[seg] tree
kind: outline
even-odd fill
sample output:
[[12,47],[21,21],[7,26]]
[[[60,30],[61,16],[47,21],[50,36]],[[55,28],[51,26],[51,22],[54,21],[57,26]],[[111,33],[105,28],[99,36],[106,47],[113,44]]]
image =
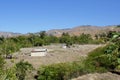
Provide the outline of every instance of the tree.
[[35,38],[38,36],[34,35],[36,34],[30,33],[28,39],[28,40],[32,45],[33,47],[35,44]]
[[73,43],[72,39],[68,33],[63,33],[61,37],[60,38],[60,43],[65,43],[66,45],[66,46],[70,47]]
[[4,42],[5,38],[3,37],[4,36],[0,37],[0,44],[2,44]]
[[92,39],[90,34],[86,34],[82,33],[79,37],[79,44],[87,44],[91,42],[92,40]]
[[106,46],[105,46],[101,48],[99,48],[90,53],[90,56],[89,54],[87,60],[88,62],[86,63],[90,63],[96,67],[103,68],[109,71],[114,70],[120,70],[120,33],[118,32],[114,32],[109,34],[109,39],[110,39]]
[[46,31],[41,31],[39,34],[41,39],[42,39],[46,38],[44,37],[47,36]]
[[59,42],[59,38],[55,36],[50,35],[48,38],[50,44],[51,43],[58,43]]
[[[16,45],[18,44],[16,44],[12,41],[8,39],[4,40],[6,41],[1,45],[0,51],[2,52],[0,52],[2,55],[6,55],[6,58],[12,54],[13,53],[19,50],[18,46]],[[11,55],[11,57],[12,57],[12,56]]]
[[72,36],[72,39],[73,43],[78,44],[79,42],[79,37],[77,36]]
[[43,46],[44,44],[44,40],[38,37],[36,37],[34,42],[34,46]]

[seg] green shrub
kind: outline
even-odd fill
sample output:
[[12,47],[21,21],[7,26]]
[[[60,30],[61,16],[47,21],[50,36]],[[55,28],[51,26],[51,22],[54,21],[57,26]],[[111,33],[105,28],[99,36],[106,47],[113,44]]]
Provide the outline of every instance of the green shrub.
[[77,77],[81,75],[85,74],[84,68],[84,64],[81,62],[74,62],[72,63],[63,63],[55,64],[47,66],[43,66],[39,69],[38,73],[38,77],[37,80],[67,80],[72,78]]
[[104,67],[106,63],[106,65],[107,65],[109,61],[108,62],[108,57],[107,59],[105,55],[104,57],[104,52],[106,48],[107,47],[101,47],[99,48],[98,48],[89,53],[88,57],[86,59],[84,62],[85,64],[88,68],[88,73],[95,72],[105,72],[108,70]]
[[29,63],[22,60],[23,61],[18,62],[16,65],[16,72],[17,70],[16,75],[18,79],[19,80],[25,80],[25,77],[27,73],[28,72],[32,70],[33,70],[33,66]]
[[116,55],[111,53],[114,52],[115,46],[111,47],[109,46],[111,45],[106,45],[108,46],[98,48],[91,52],[89,54],[85,61],[85,65],[90,67],[89,68],[91,71],[93,67],[94,70],[95,68],[95,72],[101,72],[113,70],[117,67],[115,66],[118,66],[118,59]]

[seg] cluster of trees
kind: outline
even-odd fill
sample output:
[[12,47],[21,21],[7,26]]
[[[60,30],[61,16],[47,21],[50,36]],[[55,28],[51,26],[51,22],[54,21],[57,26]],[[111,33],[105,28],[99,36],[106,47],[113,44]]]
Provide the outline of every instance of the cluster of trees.
[[118,33],[120,32],[112,31],[108,31],[110,32],[105,32],[100,34],[96,34],[95,36],[96,40],[99,40],[103,42],[104,43],[109,42],[113,36],[117,33]]
[[67,33],[63,33],[62,36],[61,36],[59,41],[61,42],[59,43],[66,43],[67,45],[78,44],[92,44],[93,42],[93,40],[90,34],[84,34],[84,33],[79,36],[71,36]]
[[67,33],[63,33],[61,37],[51,36],[53,35],[47,35],[45,31],[43,31],[37,34],[32,34],[32,33],[28,35],[24,35],[20,36],[7,38],[1,37],[0,38],[0,54],[3,54],[8,55],[19,50],[20,48],[29,47],[39,46],[48,45],[52,43],[63,43],[67,45],[68,47],[73,44],[91,44],[96,43],[97,40],[93,40],[90,34],[84,34],[84,33],[79,36],[71,36]]

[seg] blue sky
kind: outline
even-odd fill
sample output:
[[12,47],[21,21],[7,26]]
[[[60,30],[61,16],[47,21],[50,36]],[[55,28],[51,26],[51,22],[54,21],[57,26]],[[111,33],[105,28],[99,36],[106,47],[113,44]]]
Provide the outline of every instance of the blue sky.
[[100,26],[111,25],[115,25],[120,24],[120,0],[0,0],[0,31],[19,32],[19,33],[36,32],[44,30],[57,29],[70,28],[81,25],[93,25]]

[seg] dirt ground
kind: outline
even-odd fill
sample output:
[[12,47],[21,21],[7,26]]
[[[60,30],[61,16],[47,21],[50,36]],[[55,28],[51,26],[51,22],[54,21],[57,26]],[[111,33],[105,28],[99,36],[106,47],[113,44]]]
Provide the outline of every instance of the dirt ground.
[[[6,66],[11,66],[16,63],[20,61],[21,60],[27,61],[32,64],[35,69],[37,69],[41,66],[39,65],[47,65],[56,63],[69,62],[75,61],[79,60],[81,56],[87,56],[88,52],[89,52],[95,49],[96,48],[101,47],[99,46],[104,46],[102,45],[73,45],[72,47],[68,48],[62,48],[62,44],[54,44],[50,45],[41,47],[27,48],[23,48],[18,52],[14,53],[14,56],[18,57],[16,58],[18,59],[11,60],[7,59],[6,62],[7,62]],[[47,55],[43,57],[33,57],[29,56],[31,51],[34,49],[37,49],[35,48],[39,48],[44,49],[45,47],[48,51],[47,50]]]
[[71,80],[120,80],[120,76],[119,75],[108,72],[106,73],[101,73],[103,74],[97,73],[84,75],[77,78]]

